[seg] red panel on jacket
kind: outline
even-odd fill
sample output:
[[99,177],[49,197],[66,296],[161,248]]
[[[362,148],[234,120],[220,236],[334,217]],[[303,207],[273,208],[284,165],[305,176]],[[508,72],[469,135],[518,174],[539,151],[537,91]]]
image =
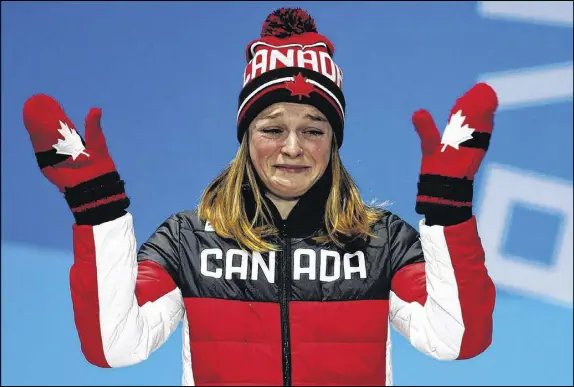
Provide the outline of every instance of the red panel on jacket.
[[290,307],[292,361],[292,385],[385,385],[386,369],[385,357],[388,332],[388,300],[367,300],[365,301],[328,302],[291,302]]
[[196,385],[283,385],[282,367],[280,315],[279,304],[263,302],[252,302],[202,298],[184,298],[190,330],[191,360]]

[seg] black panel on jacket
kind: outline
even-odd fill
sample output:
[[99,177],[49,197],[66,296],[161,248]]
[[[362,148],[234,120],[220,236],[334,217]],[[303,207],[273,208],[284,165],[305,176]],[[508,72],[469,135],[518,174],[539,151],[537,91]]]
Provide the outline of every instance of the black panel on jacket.
[[396,215],[392,214],[386,219],[387,225],[390,257],[391,261],[391,274],[398,272],[402,267],[413,263],[424,262],[423,253],[419,233],[409,224]]
[[178,277],[180,261],[179,241],[180,233],[180,214],[174,214],[164,221],[140,248],[137,255],[138,261],[147,260],[151,260],[156,262],[166,269],[174,280]]
[[[255,254],[241,250],[234,241],[221,238],[198,219],[196,211],[184,211],[172,216],[162,224],[147,242],[143,244],[138,255],[138,260],[151,259],[159,263],[168,270],[181,290],[184,297],[195,297],[268,302],[279,302],[279,271],[281,259],[288,259],[291,267],[291,301],[331,301],[388,299],[392,275],[406,265],[424,261],[418,232],[397,216],[387,212],[373,230],[376,236],[365,241],[357,240],[348,242],[343,250],[333,245],[321,246],[311,238],[324,228],[324,204],[327,199],[331,185],[330,170],[298,202],[287,219],[283,220],[272,202],[265,198],[271,212],[270,217],[283,236],[273,241],[278,244],[289,243],[290,256],[284,257],[283,251]],[[247,204],[246,213],[252,217],[255,211],[252,190],[245,184],[244,195]]]

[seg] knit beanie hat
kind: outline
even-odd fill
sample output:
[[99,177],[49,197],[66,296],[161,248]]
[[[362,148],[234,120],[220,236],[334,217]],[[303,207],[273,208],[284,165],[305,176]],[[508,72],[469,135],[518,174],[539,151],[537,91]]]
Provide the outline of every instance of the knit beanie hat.
[[240,144],[252,120],[263,110],[273,104],[280,102],[302,103],[314,106],[324,114],[332,126],[339,148],[342,144],[345,113],[345,101],[342,89],[342,70],[333,60],[335,49],[332,43],[324,36],[318,33],[313,18],[306,12],[298,8],[281,8],[270,14],[263,24],[261,37],[249,43],[246,49],[247,64],[244,73],[243,87],[239,97],[237,120],[237,136]]

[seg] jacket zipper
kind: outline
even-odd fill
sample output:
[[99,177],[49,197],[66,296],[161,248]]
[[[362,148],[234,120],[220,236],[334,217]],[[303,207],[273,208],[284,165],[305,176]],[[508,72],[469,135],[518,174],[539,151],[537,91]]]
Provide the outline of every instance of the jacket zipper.
[[291,352],[289,316],[289,305],[292,273],[291,275],[291,242],[289,237],[287,237],[285,226],[284,224],[282,230],[283,252],[283,256],[281,260],[281,266],[279,275],[280,281],[280,308],[281,324],[282,346],[282,358],[283,380],[284,386],[291,386]]

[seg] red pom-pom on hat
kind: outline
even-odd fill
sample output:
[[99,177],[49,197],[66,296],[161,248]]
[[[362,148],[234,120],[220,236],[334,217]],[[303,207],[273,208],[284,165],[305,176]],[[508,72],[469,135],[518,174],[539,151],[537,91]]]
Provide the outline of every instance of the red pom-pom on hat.
[[261,33],[261,37],[273,36],[279,38],[287,38],[293,35],[300,35],[307,32],[317,33],[317,29],[313,18],[305,11],[300,8],[281,8],[276,10],[267,17],[263,25]]

